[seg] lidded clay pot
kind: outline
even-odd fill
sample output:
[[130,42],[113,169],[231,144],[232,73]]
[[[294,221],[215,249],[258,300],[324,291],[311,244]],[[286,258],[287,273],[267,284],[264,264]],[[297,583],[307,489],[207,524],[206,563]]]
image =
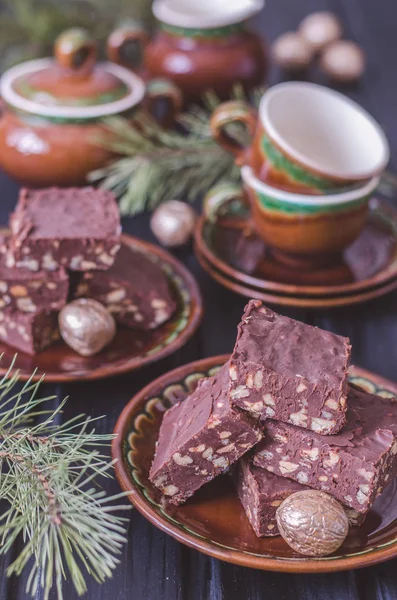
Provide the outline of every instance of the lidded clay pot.
[[84,184],[87,174],[91,171],[103,167],[112,155],[108,150],[100,146],[97,141],[99,134],[103,134],[102,118],[114,115],[129,115],[142,103],[146,91],[144,82],[140,77],[123,67],[109,62],[97,63],[97,45],[83,29],[71,29],[60,35],[55,44],[55,59],[47,58],[29,61],[13,67],[4,73],[0,82],[0,92],[3,102],[3,112],[0,118],[0,166],[11,176],[29,186],[47,186],[52,185],[67,186]]

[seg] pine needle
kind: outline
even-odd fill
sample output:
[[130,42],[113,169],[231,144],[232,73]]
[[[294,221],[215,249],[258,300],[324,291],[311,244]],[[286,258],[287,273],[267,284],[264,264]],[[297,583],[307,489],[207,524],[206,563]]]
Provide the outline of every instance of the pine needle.
[[[33,562],[27,581],[26,592],[33,596],[42,588],[44,600],[48,599],[51,589],[55,587],[60,600],[64,598],[62,591],[63,581],[70,578],[79,596],[87,590],[85,576],[90,575],[100,583],[111,576],[118,563],[117,557],[125,540],[125,518],[115,515],[114,511],[131,507],[117,504],[123,493],[107,498],[99,485],[99,479],[112,476],[113,462],[102,452],[114,436],[96,433],[93,427],[95,419],[82,415],[60,425],[56,424],[55,419],[64,406],[65,400],[53,411],[45,410],[46,402],[54,398],[36,398],[40,384],[29,381],[18,391],[19,374],[11,369],[0,381],[0,499],[8,502],[8,508],[0,517],[0,554],[6,554],[21,535],[24,542],[24,548],[7,570],[7,575],[20,575],[33,556]],[[31,426],[28,421],[39,415],[43,418],[40,423]]]
[[[194,106],[179,118],[179,130],[165,130],[152,118],[141,110],[132,121],[119,117],[113,117],[103,120],[107,131],[104,135],[96,139],[97,143],[121,156],[104,168],[91,173],[88,178],[92,182],[99,182],[103,188],[113,191],[120,200],[120,210],[123,215],[134,215],[143,211],[155,209],[161,202],[175,198],[191,202],[206,192],[216,183],[223,181],[239,182],[240,174],[232,156],[218,145],[211,137],[209,122],[211,113],[220,102],[212,91],[204,96],[203,106]],[[228,127],[228,134],[235,138],[242,144],[247,143],[247,132],[239,124]],[[236,99],[246,100],[242,87],[237,86],[232,96]],[[255,101],[264,90],[254,94]]]

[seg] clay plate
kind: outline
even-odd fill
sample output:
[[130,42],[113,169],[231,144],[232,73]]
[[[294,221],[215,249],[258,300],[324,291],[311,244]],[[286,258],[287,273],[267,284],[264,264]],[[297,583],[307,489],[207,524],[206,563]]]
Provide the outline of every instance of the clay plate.
[[[166,508],[162,505],[158,492],[147,479],[163,414],[175,401],[183,398],[193,389],[201,377],[214,374],[229,356],[224,355],[193,362],[172,371],[155,380],[134,397],[121,413],[115,428],[116,437],[112,444],[112,453],[117,462],[115,466],[117,477],[123,490],[128,491],[131,502],[150,522],[179,541],[201,552],[228,562],[259,569],[286,572],[329,572],[363,567],[384,561],[397,555],[397,485],[394,481],[386,491],[375,503],[364,524],[358,528],[352,528],[343,546],[334,554],[328,557],[314,559],[300,556],[287,546],[281,537],[257,538],[250,526],[228,476],[223,475],[207,484],[185,504],[179,507]],[[397,385],[362,369],[352,367],[350,376],[351,380],[371,392],[386,396],[397,394]]]
[[249,235],[238,222],[233,226],[233,222],[230,218],[213,225],[201,218],[195,232],[195,252],[202,255],[210,265],[229,279],[233,279],[241,285],[280,295],[305,296],[345,296],[362,292],[383,285],[397,277],[397,211],[383,200],[371,199],[367,224],[359,237],[346,251],[337,264],[310,270],[288,266],[276,260],[255,233]]
[[[190,339],[200,324],[203,311],[201,294],[196,281],[186,268],[166,251],[152,244],[125,234],[121,236],[123,243],[135,251],[141,252],[148,258],[159,264],[167,276],[178,305],[175,315],[164,325],[149,333],[135,331],[125,327],[119,327],[115,338],[112,343],[96,356],[90,357],[83,357],[61,342],[34,356],[19,352],[14,366],[20,370],[21,380],[27,380],[36,368],[36,381],[44,374],[46,382],[63,382],[104,378],[134,370],[164,357],[176,351]],[[0,351],[3,355],[1,362],[0,375],[4,374],[11,363],[16,352],[14,348],[0,343]]]
[[290,306],[303,308],[322,309],[335,308],[362,303],[384,295],[392,291],[397,288],[397,277],[377,287],[368,289],[358,293],[348,295],[316,297],[285,295],[264,291],[257,288],[242,284],[228,277],[211,265],[196,249],[196,257],[201,265],[211,276],[216,281],[221,285],[245,297],[259,299],[268,304],[280,306]]

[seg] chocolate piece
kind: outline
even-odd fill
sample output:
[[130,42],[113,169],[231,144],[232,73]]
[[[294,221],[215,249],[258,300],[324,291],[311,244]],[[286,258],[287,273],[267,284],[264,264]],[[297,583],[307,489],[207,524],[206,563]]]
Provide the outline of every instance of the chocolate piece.
[[118,322],[137,329],[150,330],[158,327],[172,316],[176,308],[176,303],[172,296],[166,276],[160,266],[141,252],[131,250],[128,246],[122,245],[113,265],[106,271],[85,272],[82,276],[76,291],[76,297],[88,297],[96,300],[102,304],[111,312]]
[[261,301],[251,300],[246,307],[238,331],[237,339],[230,362],[230,384],[229,393],[233,405],[250,412],[253,416],[281,420],[323,434],[332,434],[338,432],[343,426],[345,422],[348,368],[351,348],[348,339],[277,314],[264,306]]
[[347,424],[343,431],[333,436],[322,436],[294,426],[270,420],[266,422],[265,440],[259,444],[254,453],[254,464],[280,475],[293,479],[312,488],[327,492],[343,503],[362,513],[368,510],[376,498],[397,473],[397,400],[393,398],[384,398],[370,394],[354,386],[350,386],[348,400]]
[[[286,498],[296,492],[311,489],[285,477],[278,476],[262,468],[253,466],[251,456],[245,455],[238,462],[232,473],[232,477],[240,500],[252,527],[258,537],[279,535],[276,517],[277,509]],[[351,526],[357,526],[363,523],[366,515],[359,513],[348,507],[344,507]]]
[[22,312],[7,308],[0,313],[0,340],[17,349],[29,354],[35,354],[43,350],[59,339],[59,334],[57,318],[57,312],[49,311]]
[[113,264],[115,255],[119,248],[121,228],[118,208],[113,193],[86,186],[85,188],[49,188],[38,190],[21,189],[17,206],[10,220],[11,231],[10,254],[11,262],[8,266],[24,267],[32,271],[55,271],[61,266],[72,270],[83,271],[95,269],[107,269]]
[[175,405],[164,414],[155,455],[150,472],[150,479],[174,505],[182,503],[204,484],[223,472],[242,455],[262,438],[262,433],[249,416],[231,407],[225,392],[228,378],[228,365],[227,363],[215,377],[202,379],[194,392],[183,401]]
[[33,272],[25,268],[7,267],[7,237],[0,237],[0,309],[6,306],[15,310],[19,310],[22,312],[30,312],[42,309],[45,310],[59,310],[66,304],[68,296],[69,284],[68,276],[64,268],[53,272],[43,271]]

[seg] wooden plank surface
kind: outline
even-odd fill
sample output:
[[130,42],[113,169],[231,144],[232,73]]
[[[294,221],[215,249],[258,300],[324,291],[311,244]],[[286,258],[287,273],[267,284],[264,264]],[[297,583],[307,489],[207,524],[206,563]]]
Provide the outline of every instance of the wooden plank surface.
[[[392,600],[397,598],[396,561],[359,571],[326,575],[291,575],[261,572],[222,563],[183,546],[154,528],[135,511],[131,511],[127,543],[121,556],[121,562],[112,580],[101,586],[90,581],[86,600],[375,600]],[[397,50],[397,0],[268,0],[267,6],[255,24],[270,43],[281,32],[295,28],[302,17],[311,11],[323,8],[333,10],[342,18],[347,36],[362,44],[368,55],[368,69],[360,85],[347,88],[346,92],[373,113],[385,129],[392,147],[392,166],[397,169],[397,79],[395,61]],[[206,312],[201,329],[183,350],[157,364],[130,375],[98,383],[85,383],[46,387],[60,397],[70,395],[64,419],[78,412],[107,416],[97,427],[103,431],[111,431],[119,412],[134,393],[154,378],[176,366],[201,357],[229,352],[232,348],[236,326],[246,300],[222,288],[201,270],[190,250],[176,252],[197,277],[205,300]],[[302,310],[282,310],[283,313],[349,336],[353,344],[353,359],[355,363],[397,381],[397,292],[384,298],[361,306],[319,313]],[[0,560],[0,600],[25,600],[25,578],[7,580],[4,574],[12,556]],[[1,205],[0,222],[5,224],[17,198],[17,185],[0,173]],[[147,215],[124,221],[125,232],[151,240]],[[75,600],[77,596],[71,586],[65,585],[65,599]],[[270,81],[275,82],[282,78],[273,67]],[[117,492],[119,486],[114,482],[108,485],[108,492]],[[315,81],[324,82],[319,75]]]

